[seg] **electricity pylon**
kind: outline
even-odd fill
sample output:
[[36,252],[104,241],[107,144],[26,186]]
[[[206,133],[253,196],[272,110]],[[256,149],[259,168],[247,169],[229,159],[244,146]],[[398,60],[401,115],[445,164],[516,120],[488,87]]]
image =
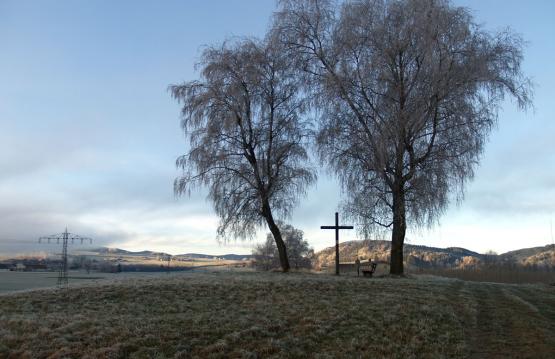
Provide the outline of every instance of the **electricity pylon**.
[[62,242],[62,262],[60,266],[58,278],[57,283],[58,287],[66,287],[66,289],[68,285],[67,266],[67,251],[68,241],[71,240],[71,244],[74,244],[75,240],[80,240],[81,244],[85,241],[89,241],[92,245],[92,238],[84,237],[74,234],[68,233],[67,226],[63,233],[48,236],[44,236],[39,238],[39,244],[46,240],[49,245],[53,240],[56,240],[56,244],[60,244],[60,239]]

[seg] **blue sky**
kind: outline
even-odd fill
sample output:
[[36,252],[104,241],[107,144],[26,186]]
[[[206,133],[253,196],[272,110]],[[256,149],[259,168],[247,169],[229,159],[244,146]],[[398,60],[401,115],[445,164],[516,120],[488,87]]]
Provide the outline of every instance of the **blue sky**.
[[[274,8],[274,0],[134,1],[0,1],[0,219],[0,253],[43,251],[46,246],[35,243],[38,236],[62,231],[67,224],[69,231],[93,237],[97,245],[107,245],[134,250],[149,249],[173,253],[198,252],[217,254],[230,252],[249,253],[253,242],[218,244],[215,238],[217,221],[203,191],[189,197],[174,198],[172,183],[179,173],[174,166],[175,158],[185,151],[185,139],[179,127],[179,107],[167,91],[167,85],[197,78],[194,66],[204,45],[217,44],[232,36],[263,36]],[[468,187],[464,201],[450,206],[438,225],[430,230],[409,231],[407,241],[412,243],[444,247],[459,246],[482,252],[491,248],[497,252],[551,243],[550,220],[555,208],[555,131],[552,86],[555,82],[555,26],[552,22],[555,6],[553,1],[453,1],[471,8],[477,21],[488,29],[497,30],[509,26],[529,41],[525,50],[524,70],[535,82],[534,110],[520,113],[511,102],[504,103],[498,127],[491,136],[475,178]],[[319,225],[331,223],[341,196],[336,182],[322,173],[319,182],[293,214],[292,224],[305,231],[306,238],[317,250],[333,244],[332,234],[319,230]],[[342,236],[345,240],[355,238],[355,232]]]

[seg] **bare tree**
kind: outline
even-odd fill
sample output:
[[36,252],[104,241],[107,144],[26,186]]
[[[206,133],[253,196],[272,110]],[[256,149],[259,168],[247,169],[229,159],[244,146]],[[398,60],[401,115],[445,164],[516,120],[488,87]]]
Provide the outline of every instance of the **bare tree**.
[[[257,269],[267,271],[279,265],[279,254],[275,242],[271,234],[267,236],[265,243],[258,244],[253,248],[252,253],[254,260],[253,264]],[[288,249],[288,257],[292,254]]]
[[245,40],[225,44],[219,48],[207,48],[201,56],[201,80],[171,86],[172,95],[182,104],[182,126],[189,138],[190,152],[178,158],[177,166],[183,169],[183,176],[176,179],[174,187],[178,195],[189,191],[193,186],[209,186],[209,197],[221,221],[218,230],[219,237],[225,240],[231,237],[244,239],[252,236],[259,227],[265,222],[270,229],[278,249],[281,266],[284,272],[289,270],[286,248],[274,216],[285,219],[309,185],[316,181],[316,174],[308,165],[308,155],[305,149],[310,133],[309,122],[302,117],[306,110],[306,100],[299,95],[299,88],[295,71],[286,53],[280,49],[278,42]]
[[507,94],[514,98],[521,109],[530,105],[531,90],[530,81],[521,72],[522,39],[509,30],[494,34],[488,33],[475,23],[467,9],[451,5],[448,0],[370,0],[346,1],[336,8],[333,2],[325,0],[282,0],[275,18],[274,32],[289,49],[305,73],[301,80],[320,112],[320,127],[318,145],[320,157],[339,178],[346,195],[345,207],[351,217],[361,224],[365,235],[380,228],[390,228],[392,241],[390,273],[403,274],[403,247],[407,225],[424,226],[433,224],[444,211],[453,193],[461,200],[465,184],[473,175],[488,136],[497,121],[498,108]]
[[[284,240],[290,262],[295,269],[311,267],[311,261],[314,256],[314,251],[305,239],[303,231],[296,228],[291,225],[279,222],[278,224],[281,230],[281,233]],[[268,233],[266,242],[256,245],[252,253],[254,257],[256,267],[265,270],[269,270],[279,264],[279,254],[271,233]]]
[[311,268],[311,261],[314,256],[314,250],[309,245],[306,239],[304,239],[304,232],[288,224],[283,224],[281,226],[285,244],[288,249],[289,258],[292,265],[295,269],[304,268]]

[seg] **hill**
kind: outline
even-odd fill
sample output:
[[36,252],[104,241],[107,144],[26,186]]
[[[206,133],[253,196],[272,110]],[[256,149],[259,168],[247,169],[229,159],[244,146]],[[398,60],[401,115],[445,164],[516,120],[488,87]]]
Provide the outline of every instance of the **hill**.
[[[81,270],[102,272],[137,271],[155,272],[160,271],[184,271],[202,267],[225,266],[238,266],[245,267],[253,255],[227,254],[218,256],[194,253],[170,256],[172,261],[168,262],[169,254],[162,252],[156,252],[147,250],[134,252],[116,248],[99,247],[91,249],[79,250],[74,250],[68,253],[68,264],[70,270]],[[0,260],[0,269],[22,270],[35,271],[40,265],[40,270],[52,271],[60,268],[60,255],[53,255],[44,257],[22,256],[15,258],[8,258]]]
[[[149,251],[147,250],[134,252],[121,249],[117,248],[99,247],[100,248],[90,249],[85,252],[92,254],[105,255],[117,255],[134,256],[138,256],[155,257],[163,255],[167,255],[166,253]],[[76,251],[77,254],[82,251]]]
[[415,277],[411,279],[372,279],[296,273],[237,273],[224,271],[219,273],[190,273],[146,279],[136,279],[105,284],[71,288],[62,296],[57,290],[46,290],[0,296],[0,357],[23,357],[144,358],[148,357],[183,358],[468,358],[555,358],[555,288],[541,285],[502,285],[425,277]]
[[503,254],[499,256],[502,261],[510,261],[518,264],[524,266],[551,267],[555,267],[555,245],[547,245],[547,246],[528,248],[511,251]]
[[[498,255],[491,254],[485,255],[459,247],[439,248],[419,245],[405,244],[404,248],[405,264],[408,269],[443,268],[455,268],[459,269],[470,268],[479,268],[492,263],[510,265],[531,266],[555,268],[555,246],[551,245],[517,250]],[[362,241],[351,241],[340,243],[340,262],[352,262],[358,257],[362,259],[370,259],[380,262],[389,262],[391,242],[382,240],[366,240]],[[315,254],[314,262],[316,268],[333,265],[335,258],[335,247],[329,247]]]
[[[134,252],[117,248],[99,247],[100,248],[90,249],[85,252],[88,254],[93,254],[113,256],[136,256],[156,258],[165,257],[169,255],[169,254],[162,252],[156,252],[147,250]],[[213,255],[194,253],[188,253],[184,254],[172,255],[173,258],[178,260],[197,259],[210,259],[233,260],[238,261],[246,259],[248,260],[252,258],[252,255],[231,254],[217,255]],[[76,253],[80,253],[78,250]]]
[[189,253],[185,254],[181,254],[174,257],[197,259],[212,259],[216,258],[226,260],[233,260],[235,261],[248,260],[252,259],[252,255],[227,254],[221,255],[210,255],[194,253]]

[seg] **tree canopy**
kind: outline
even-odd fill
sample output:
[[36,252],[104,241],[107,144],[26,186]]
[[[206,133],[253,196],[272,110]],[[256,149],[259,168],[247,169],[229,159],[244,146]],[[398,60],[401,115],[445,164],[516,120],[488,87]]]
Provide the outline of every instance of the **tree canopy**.
[[190,151],[177,159],[177,166],[183,170],[183,175],[176,179],[174,187],[176,193],[181,194],[196,186],[208,186],[209,197],[220,220],[218,235],[225,240],[231,238],[249,239],[265,222],[272,233],[280,254],[281,265],[285,272],[289,269],[285,246],[274,216],[286,218],[309,186],[316,180],[316,174],[310,166],[306,149],[310,130],[309,123],[304,116],[307,108],[305,98],[299,95],[299,87],[295,68],[278,42],[268,39],[264,41],[242,40],[205,49],[199,65],[202,79],[171,86],[172,95],[182,104],[182,126],[189,139]]
[[185,172],[175,183],[175,192],[182,193],[197,185],[208,185],[210,199],[221,220],[218,232],[221,237],[249,238],[265,221],[273,235],[284,271],[289,269],[286,248],[274,216],[286,218],[316,176],[308,164],[307,144],[311,134],[309,117],[317,118],[316,148],[319,158],[340,181],[344,195],[343,207],[349,217],[357,222],[365,237],[382,228],[391,230],[391,274],[403,274],[403,246],[408,225],[419,227],[433,224],[445,210],[451,200],[461,198],[466,184],[473,176],[487,140],[498,119],[498,110],[506,96],[515,100],[520,109],[531,105],[532,90],[529,79],[522,73],[523,40],[509,29],[496,33],[485,31],[465,8],[452,5],[449,0],[364,0],[336,2],[329,0],[279,0],[273,24],[264,41],[244,40],[205,50],[201,59],[201,79],[172,87],[172,93],[183,105],[183,128],[189,135],[191,151],[178,159],[177,164]]
[[319,114],[318,151],[321,159],[340,180],[346,197],[344,207],[366,235],[380,227],[392,228],[391,274],[403,274],[403,246],[407,224],[418,226],[430,225],[442,214],[454,193],[462,194],[466,182],[472,178],[488,137],[497,120],[498,109],[506,95],[514,98],[521,109],[531,103],[531,84],[521,71],[523,40],[509,29],[493,35],[475,23],[467,8],[453,6],[448,0],[370,0],[346,1],[337,6],[329,0],[281,0],[272,31],[286,47],[304,74],[298,78]]

